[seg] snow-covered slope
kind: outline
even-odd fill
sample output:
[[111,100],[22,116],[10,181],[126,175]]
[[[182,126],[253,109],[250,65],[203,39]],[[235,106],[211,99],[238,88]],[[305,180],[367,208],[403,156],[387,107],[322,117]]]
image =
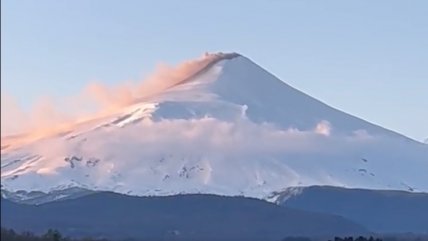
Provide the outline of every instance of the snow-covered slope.
[[181,193],[209,193],[227,195],[243,195],[271,200],[273,195],[291,186],[325,185],[374,189],[391,189],[428,192],[428,146],[335,109],[289,86],[245,57],[234,53],[207,55],[207,64],[187,78],[165,88],[162,92],[141,98],[133,104],[114,113],[78,124],[59,133],[30,141],[24,137],[2,139],[1,170],[2,188],[11,191],[21,190],[46,192],[74,187],[96,190],[106,190],[135,195],[167,195]]

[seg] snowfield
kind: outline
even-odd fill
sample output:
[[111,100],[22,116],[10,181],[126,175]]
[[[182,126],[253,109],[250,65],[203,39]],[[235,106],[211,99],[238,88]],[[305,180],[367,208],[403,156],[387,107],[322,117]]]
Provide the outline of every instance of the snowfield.
[[24,136],[2,139],[1,164],[2,189],[12,192],[20,190],[47,192],[75,187],[97,190],[105,190],[140,196],[186,193],[208,193],[232,196],[239,195],[274,200],[275,194],[292,187],[319,185],[372,189],[402,190],[428,193],[428,146],[335,109],[289,86],[245,57],[234,53],[208,55],[204,66],[187,78],[113,113],[77,124],[65,131],[35,139],[29,139]]

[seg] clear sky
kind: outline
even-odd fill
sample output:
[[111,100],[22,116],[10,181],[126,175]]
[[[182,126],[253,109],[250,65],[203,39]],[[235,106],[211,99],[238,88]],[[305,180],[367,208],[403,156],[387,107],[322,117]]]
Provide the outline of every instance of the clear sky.
[[1,0],[1,76],[2,92],[12,95],[26,108],[39,98],[46,95],[55,97],[71,95],[81,90],[87,83],[95,80],[113,84],[132,79],[140,79],[150,73],[158,62],[175,63],[199,56],[206,51],[236,51],[248,57],[289,84],[339,109],[419,140],[428,137],[428,0],[401,1],[387,0],[322,1],[290,0],[219,0],[211,1],[189,0],[152,1],[84,0]]

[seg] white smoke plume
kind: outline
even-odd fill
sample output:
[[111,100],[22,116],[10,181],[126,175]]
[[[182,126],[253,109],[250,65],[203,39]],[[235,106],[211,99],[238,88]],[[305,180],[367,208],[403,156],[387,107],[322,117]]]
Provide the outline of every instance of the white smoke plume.
[[[120,108],[133,103],[145,97],[157,94],[173,86],[198,72],[213,61],[221,57],[221,54],[207,54],[195,60],[187,61],[176,66],[172,67],[166,64],[160,64],[156,69],[153,74],[143,80],[131,83],[114,86],[108,86],[101,83],[90,83],[79,93],[66,99],[58,100],[54,100],[48,97],[43,97],[33,105],[31,111],[25,111],[20,107],[15,99],[6,93],[2,93],[1,106],[2,113],[1,118],[1,131],[2,137],[7,135],[31,132],[40,134],[55,132],[80,121],[90,119],[116,110]],[[82,106],[87,108],[81,110]]]

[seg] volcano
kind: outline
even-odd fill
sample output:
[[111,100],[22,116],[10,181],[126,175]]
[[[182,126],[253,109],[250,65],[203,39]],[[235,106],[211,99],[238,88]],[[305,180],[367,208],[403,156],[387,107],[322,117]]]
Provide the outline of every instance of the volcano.
[[275,202],[280,193],[293,187],[323,186],[428,192],[428,146],[397,133],[368,122],[331,107],[288,85],[247,58],[237,53],[217,53],[204,55],[201,66],[183,79],[164,86],[161,90],[136,99],[130,104],[103,116],[75,124],[61,131],[31,139],[26,135],[2,138],[1,167],[2,195],[14,193],[16,198],[28,198],[29,194],[60,192],[57,198],[67,196],[66,190],[108,191],[137,196],[162,196],[178,194],[211,194],[252,197]]

